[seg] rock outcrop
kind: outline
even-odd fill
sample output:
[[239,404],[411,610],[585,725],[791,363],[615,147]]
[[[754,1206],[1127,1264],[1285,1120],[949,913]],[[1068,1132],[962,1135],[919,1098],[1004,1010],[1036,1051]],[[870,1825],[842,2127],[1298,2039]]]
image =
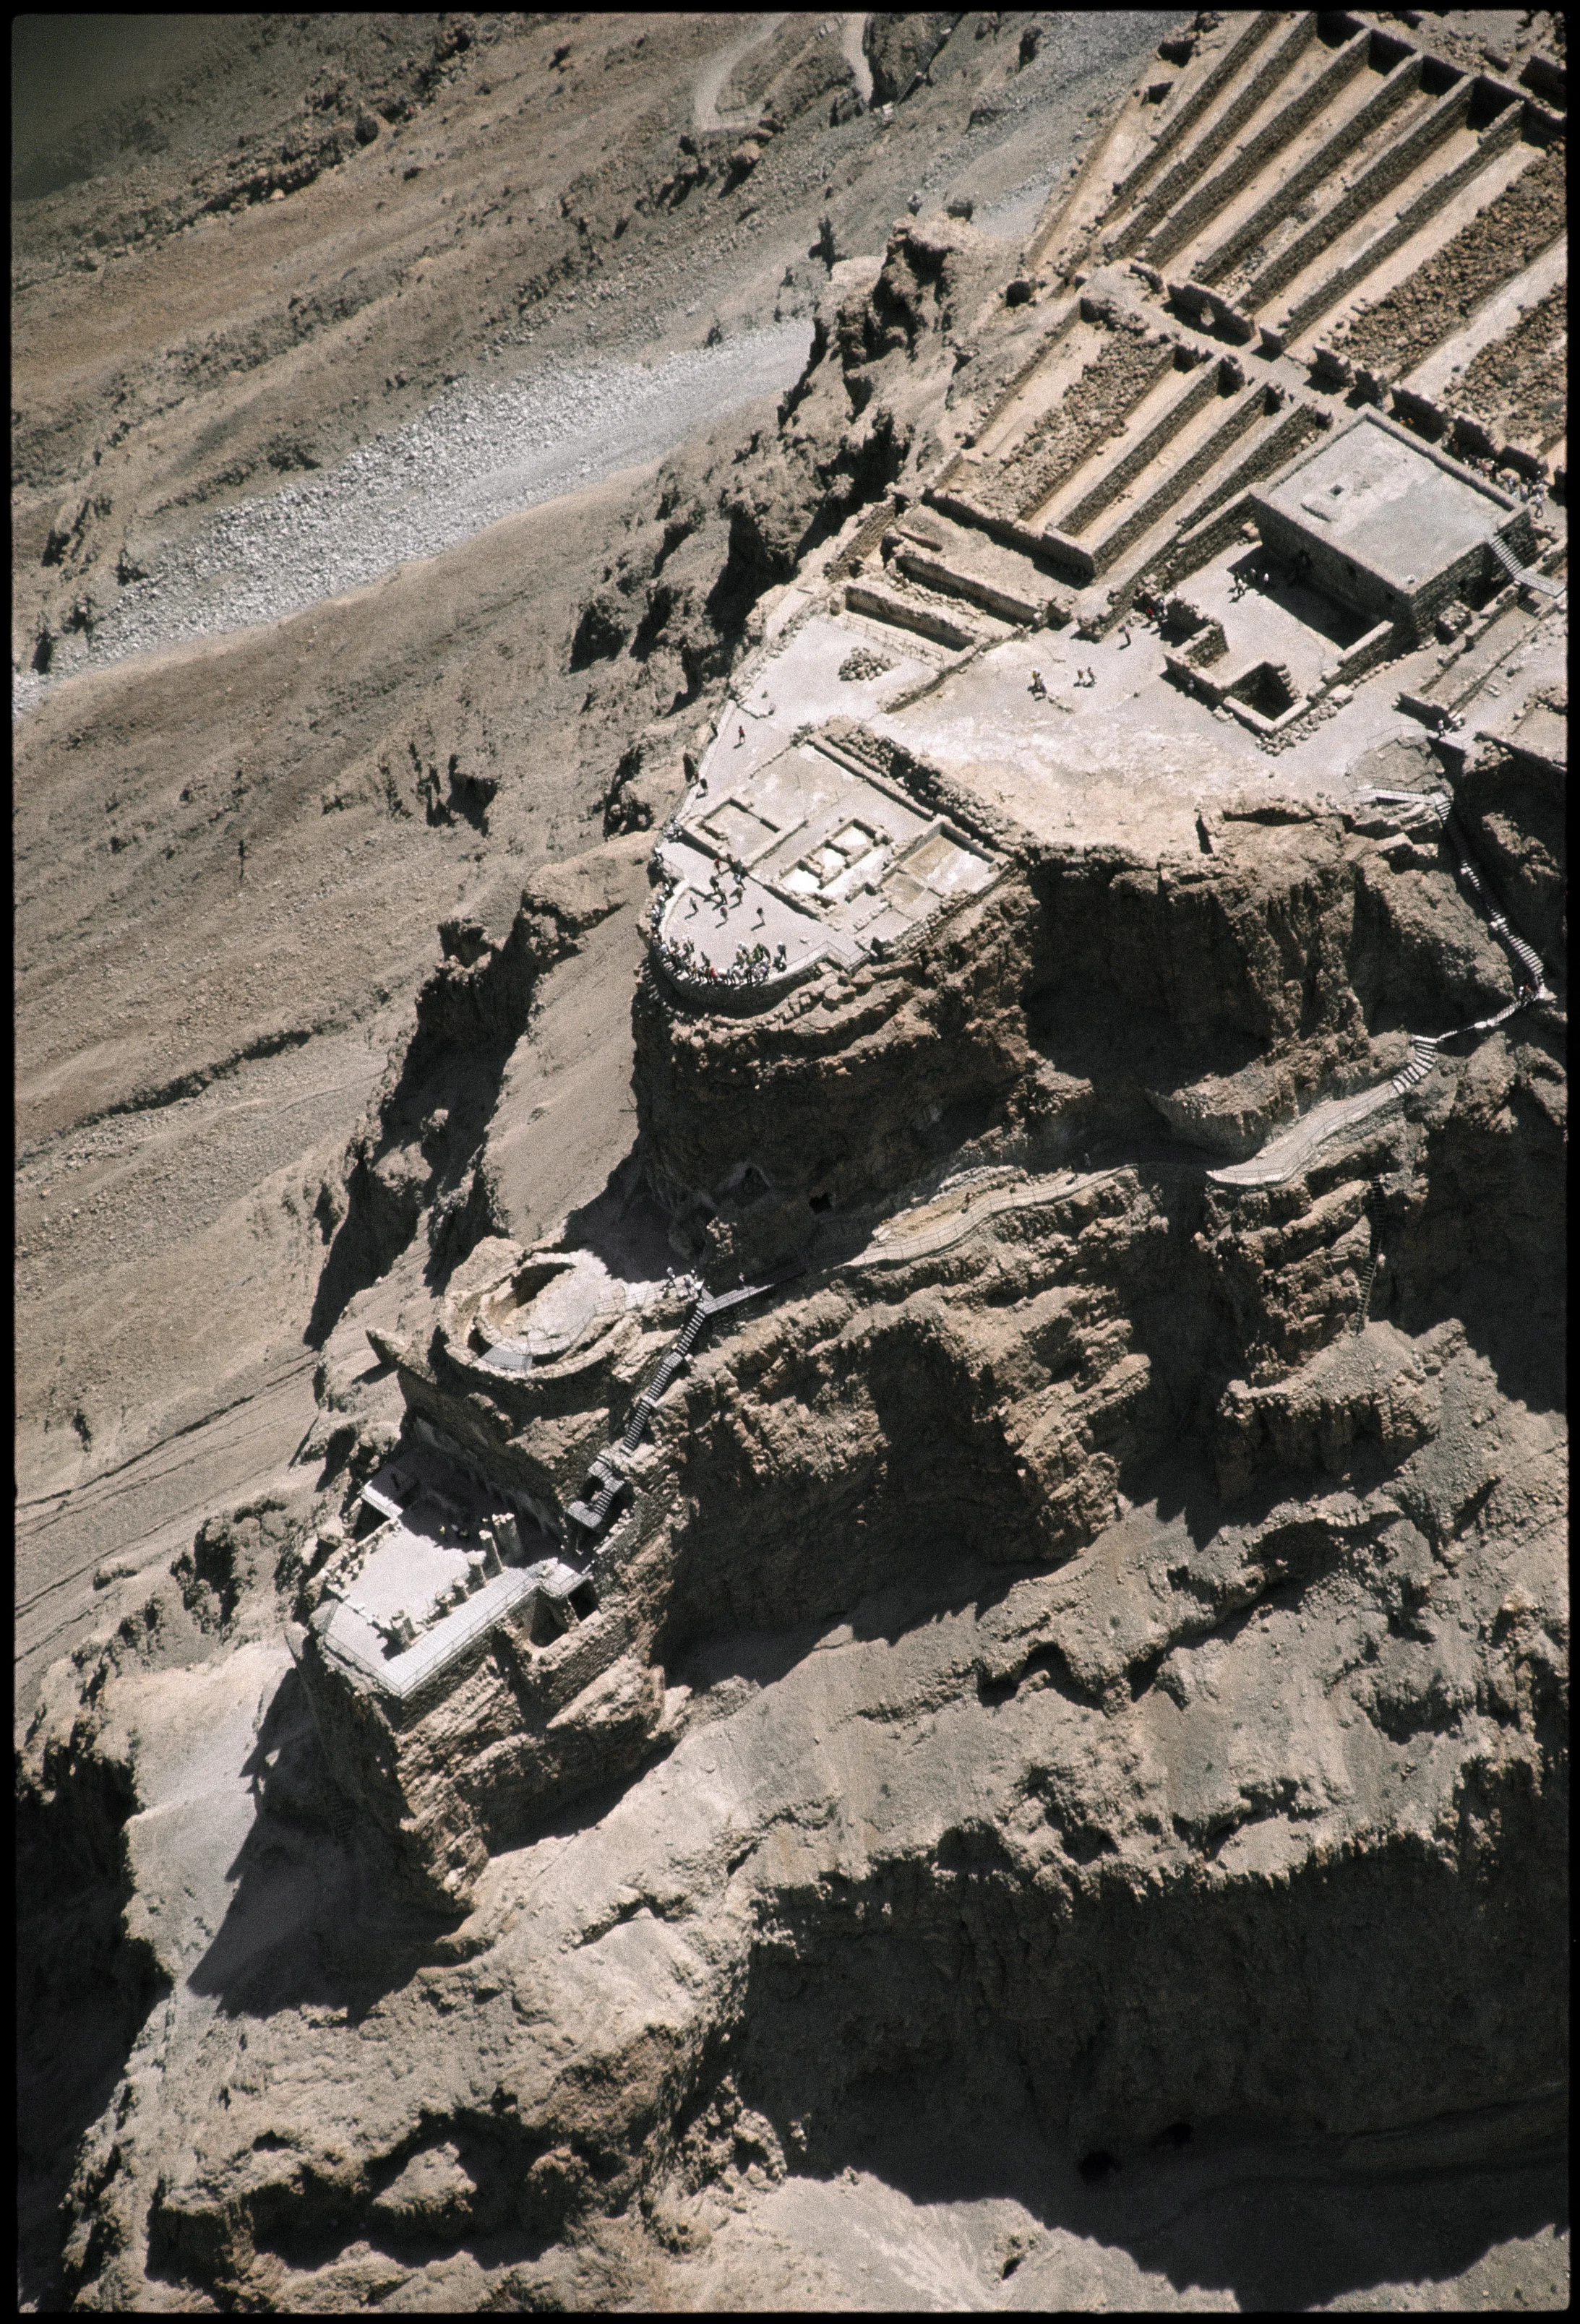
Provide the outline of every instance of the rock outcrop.
[[[1270,791],[1243,721],[1156,736],[1118,784],[1077,739],[1140,696],[1139,654],[1084,723],[1045,681],[1070,593],[1028,596],[1047,539],[1003,540],[989,583],[941,530],[893,533],[977,442],[1068,328],[1113,332],[1113,347],[994,458],[966,514],[1003,519],[1088,457],[1110,399],[1178,393],[1169,427],[1218,426],[1243,372],[1179,365],[1112,283],[1079,299],[1108,209],[1081,173],[1052,200],[1004,307],[1005,253],[961,217],[916,217],[833,279],[779,424],[698,480],[666,471],[657,511],[567,621],[571,668],[640,661],[642,714],[591,812],[604,839],[454,918],[351,1148],[310,1322],[321,1409],[283,1496],[220,1512],[48,1675],[19,1752],[28,1869],[84,1901],[70,1951],[49,1961],[50,1914],[29,1904],[33,2006],[94,1983],[62,2234],[63,2295],[84,2308],[610,2308],[799,2300],[841,2190],[881,2181],[922,2304],[1311,2306],[1380,2286],[1416,2301],[1558,2224],[1566,1997],[1567,1655],[1563,1404],[1563,826],[1551,760],[1354,719],[1327,782]],[[979,848],[977,889],[922,892],[901,939],[835,955],[792,989],[681,990],[657,939],[670,809],[707,798],[722,923],[756,841],[747,805],[701,775],[779,715],[766,681],[819,621],[836,701],[882,687],[863,715],[794,725]],[[1236,73],[1234,126],[1297,74],[1295,131],[1363,90],[1368,137],[1465,76],[1369,23],[1205,14],[1160,51],[1187,80],[1143,83],[1123,110],[1115,256],[1172,231],[1168,121],[1197,128]],[[630,1149],[541,1231],[517,1228],[491,1157],[539,1120],[512,1074],[551,1038],[576,1054],[631,1011]],[[500,1611],[409,1690],[333,1637],[374,1535],[452,1556],[484,1531]],[[874,104],[907,103],[966,21],[952,14],[868,20]],[[1365,2210],[1372,2257],[1326,2264],[1260,2218],[1297,2183],[1317,2209]],[[420,1544],[398,1462],[421,1453],[514,1512],[476,1529],[457,1499]],[[850,79],[795,35],[743,78],[791,118]],[[1466,878],[1428,800],[1398,830],[1360,779],[1442,782],[1498,900]],[[929,2259],[982,2206],[1015,2206],[970,2282]],[[1128,653],[1132,609],[1086,599],[1077,651]],[[1260,2220],[1193,2245],[1190,2218],[1252,2184]],[[994,652],[1039,728],[966,688]],[[690,134],[662,203],[701,198],[713,168]],[[1473,143],[1501,113],[1480,80],[1442,131]],[[569,986],[617,931],[634,983]],[[878,2289],[836,2252],[818,2290],[857,2305]],[[1234,1170],[1317,1118],[1298,1167]],[[1441,2207],[1423,2241],[1394,2228],[1424,2183]],[[69,565],[92,516],[65,508],[50,540]],[[1204,336],[1245,319],[1193,281]],[[1191,232],[1245,191],[1208,178]],[[931,752],[899,724],[914,701],[937,709]],[[1307,216],[1262,218],[1275,258]],[[1044,332],[1045,262],[1069,303]],[[1202,2177],[1165,2177],[1191,2141]]]

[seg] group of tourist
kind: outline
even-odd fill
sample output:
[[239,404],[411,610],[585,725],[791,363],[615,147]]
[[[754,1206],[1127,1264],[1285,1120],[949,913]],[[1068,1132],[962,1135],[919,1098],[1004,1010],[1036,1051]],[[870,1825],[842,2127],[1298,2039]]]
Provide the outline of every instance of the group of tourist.
[[668,940],[655,938],[655,947],[665,971],[678,982],[693,985],[714,985],[732,989],[751,989],[766,983],[772,977],[783,975],[788,970],[787,947],[781,943],[772,954],[762,941],[749,947],[743,944],[737,945],[733,963],[720,970],[688,939],[682,937]]
[[[1039,670],[1032,670],[1029,690],[1035,700],[1045,700],[1049,698],[1047,688]],[[1071,682],[1077,688],[1095,687],[1096,682],[1095,670],[1089,668],[1076,669]]]
[[729,910],[742,902],[744,891],[745,866],[735,859],[726,859],[726,867],[735,884],[734,894],[726,893],[724,871],[716,866],[709,879],[708,893],[718,912],[721,924]]
[[1546,477],[1540,473],[1531,475],[1519,470],[1501,466],[1494,456],[1461,451],[1457,456],[1464,465],[1496,482],[1499,487],[1522,502],[1539,501],[1546,497]]

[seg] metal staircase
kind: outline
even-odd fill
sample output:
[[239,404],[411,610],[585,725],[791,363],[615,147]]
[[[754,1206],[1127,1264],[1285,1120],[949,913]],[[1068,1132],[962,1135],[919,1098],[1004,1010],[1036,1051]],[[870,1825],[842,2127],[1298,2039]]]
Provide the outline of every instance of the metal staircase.
[[1371,1222],[1372,1243],[1369,1262],[1362,1278],[1358,1307],[1351,1330],[1357,1335],[1363,1332],[1368,1320],[1371,1302],[1377,1275],[1382,1263],[1381,1231],[1381,1210],[1383,1193],[1381,1181],[1375,1177],[1372,1180],[1366,1201],[1366,1208]]
[[1391,1078],[1390,1086],[1400,1095],[1423,1079],[1435,1061],[1438,1038],[1416,1036],[1411,1038],[1409,1056],[1405,1065]]
[[566,1517],[585,1536],[583,1546],[590,1546],[603,1532],[628,1483],[623,1463],[639,1446],[660,1400],[676,1376],[688,1366],[693,1351],[705,1328],[715,1315],[766,1292],[771,1285],[748,1285],[721,1295],[700,1294],[670,1348],[659,1361],[634,1400],[630,1419],[623,1435],[594,1461],[587,1476],[598,1489],[590,1501],[578,1499],[568,1505]]
[[1428,814],[1434,817],[1452,847],[1458,874],[1514,963],[1516,986],[1524,998],[1542,1001],[1552,997],[1546,984],[1544,963],[1535,950],[1512,929],[1505,915],[1497,908],[1470,855],[1454,817],[1451,799],[1444,792],[1408,792],[1369,788],[1359,795],[1365,801],[1412,808],[1412,816],[1395,817],[1402,829]]
[[1516,986],[1531,999],[1543,1000],[1551,998],[1545,982],[1544,964],[1536,951],[1512,931],[1504,915],[1494,904],[1463,844],[1456,841],[1452,823],[1445,819],[1446,833],[1454,843],[1458,874],[1488,919],[1488,924],[1514,960]]
[[1566,595],[1566,586],[1532,569],[1522,566],[1500,537],[1493,535],[1489,542],[1494,557],[1511,580],[1555,602]]

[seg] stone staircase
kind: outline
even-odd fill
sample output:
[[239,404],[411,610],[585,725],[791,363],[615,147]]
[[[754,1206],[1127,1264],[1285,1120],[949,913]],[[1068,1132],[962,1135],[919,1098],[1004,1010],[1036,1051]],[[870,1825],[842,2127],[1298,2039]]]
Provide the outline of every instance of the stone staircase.
[[1010,633],[1007,625],[990,627],[991,617],[966,618],[952,599],[908,579],[897,584],[886,576],[882,580],[860,578],[845,583],[843,600],[845,610],[892,630],[908,632],[951,652],[964,652]]
[[1014,627],[1060,626],[1069,618],[1069,594],[1023,553],[992,542],[982,534],[929,509],[924,516],[904,515],[889,529],[882,546],[892,568],[936,595],[959,601]]

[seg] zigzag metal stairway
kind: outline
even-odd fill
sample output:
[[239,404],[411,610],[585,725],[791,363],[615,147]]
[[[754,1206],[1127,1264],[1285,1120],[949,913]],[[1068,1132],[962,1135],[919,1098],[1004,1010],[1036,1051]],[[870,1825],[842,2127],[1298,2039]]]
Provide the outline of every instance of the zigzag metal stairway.
[[1491,896],[1455,820],[1448,795],[1438,791],[1411,792],[1372,788],[1360,795],[1368,803],[1397,810],[1391,818],[1402,829],[1424,821],[1436,825],[1452,852],[1458,874],[1511,959],[1516,992],[1513,999],[1488,1016],[1435,1036],[1412,1035],[1404,1065],[1387,1081],[1348,1099],[1326,1102],[1247,1161],[1207,1173],[1215,1183],[1230,1187],[1278,1184],[1309,1164],[1319,1148],[1342,1130],[1354,1129],[1421,1082],[1431,1069],[1442,1047],[1465,1035],[1495,1029],[1526,1009],[1553,1002],[1541,957],[1511,927]]
[[721,1295],[700,1294],[671,1346],[655,1367],[633,1403],[631,1418],[622,1436],[592,1463],[588,1479],[599,1488],[590,1502],[578,1499],[568,1506],[566,1517],[582,1533],[584,1551],[596,1546],[628,1483],[620,1463],[638,1448],[661,1399],[676,1376],[685,1368],[704,1329],[715,1315],[764,1294],[772,1285],[748,1285]]

